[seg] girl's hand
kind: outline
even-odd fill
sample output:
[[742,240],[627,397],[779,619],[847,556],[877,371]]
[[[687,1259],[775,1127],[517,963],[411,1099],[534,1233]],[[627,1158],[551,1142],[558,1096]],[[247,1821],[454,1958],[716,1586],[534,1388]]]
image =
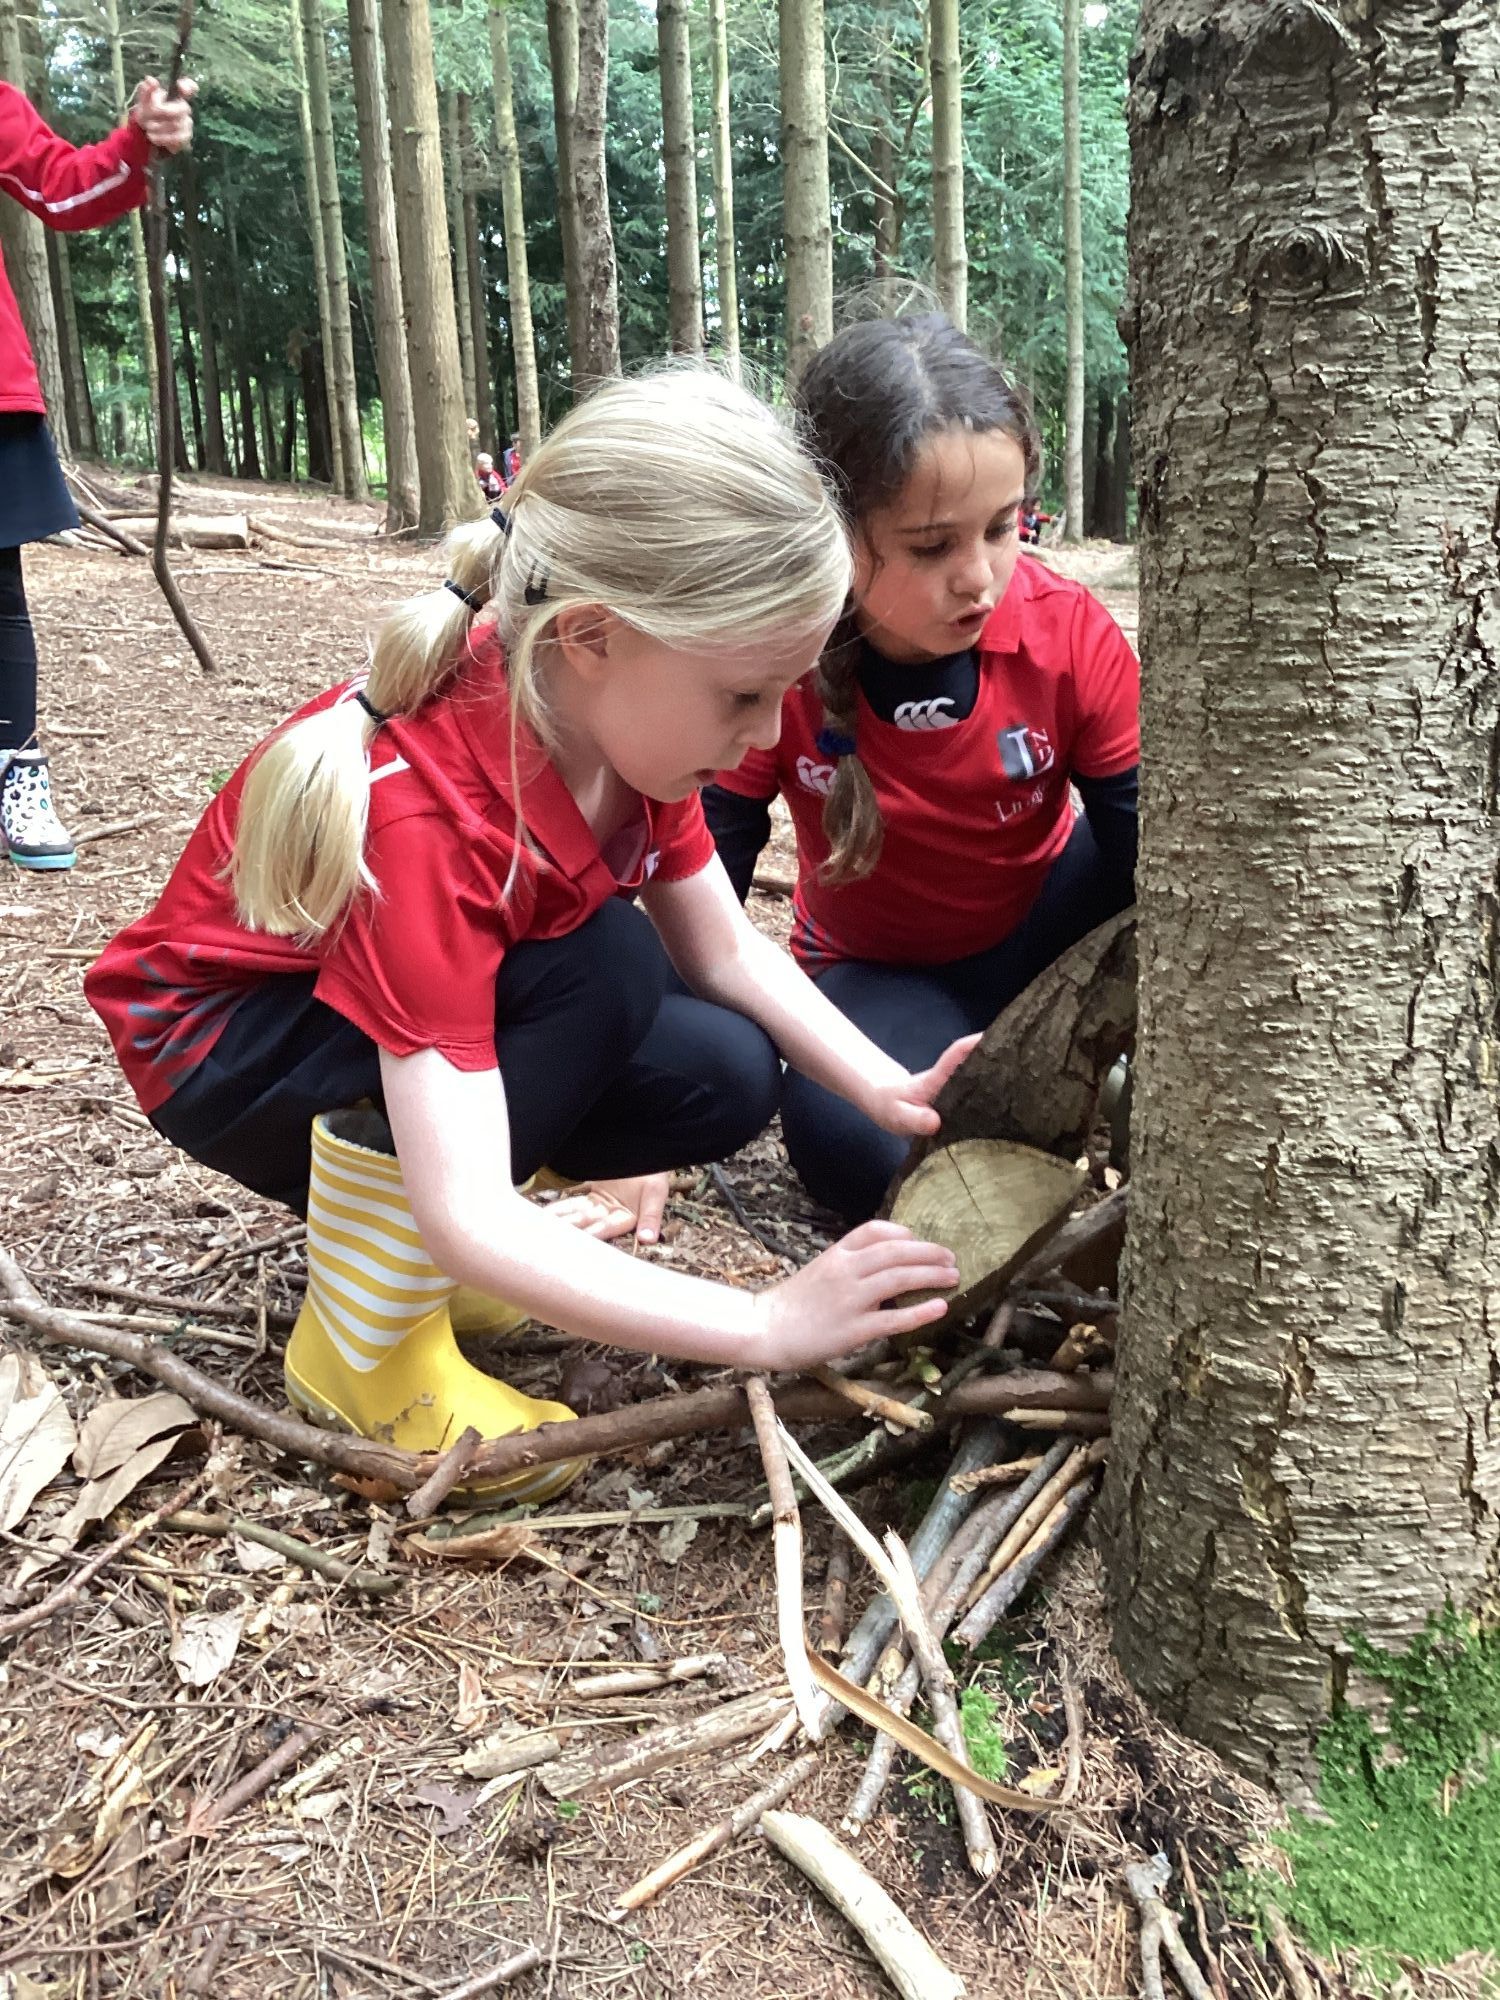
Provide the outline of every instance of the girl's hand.
[[190,146],[193,132],[191,100],[197,91],[196,81],[184,78],[179,81],[177,98],[169,99],[158,78],[147,76],[137,87],[131,105],[129,115],[156,149],[167,154],[176,154]]
[[756,1297],[761,1323],[754,1350],[745,1356],[742,1366],[771,1369],[801,1369],[829,1361],[877,1339],[908,1333],[943,1318],[948,1308],[941,1298],[887,1310],[886,1302],[902,1293],[925,1287],[952,1288],[958,1281],[958,1265],[951,1250],[917,1238],[903,1225],[878,1219],[859,1226],[792,1277]]
[[882,1129],[901,1136],[927,1135],[938,1131],[941,1119],[931,1105],[948,1080],[983,1037],[977,1033],[954,1041],[928,1070],[917,1074],[904,1074],[895,1081],[874,1087],[861,1106]]
[[550,1205],[550,1213],[603,1240],[612,1240],[633,1232],[638,1243],[656,1243],[670,1190],[670,1175],[662,1173],[621,1179],[592,1181],[565,1195]]

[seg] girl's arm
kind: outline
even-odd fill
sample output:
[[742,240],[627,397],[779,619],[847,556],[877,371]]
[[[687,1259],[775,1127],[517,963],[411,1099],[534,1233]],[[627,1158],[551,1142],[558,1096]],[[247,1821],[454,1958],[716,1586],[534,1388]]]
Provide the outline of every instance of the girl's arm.
[[930,1102],[979,1039],[976,1035],[955,1041],[931,1069],[915,1076],[866,1037],[775,944],[757,932],[739,906],[722,864],[716,859],[698,873],[682,881],[646,884],[640,898],[682,979],[700,996],[747,1015],[764,1029],[790,1064],[865,1111],[884,1130],[913,1136],[937,1131],[939,1119]]
[[54,230],[77,231],[109,223],[144,202],[147,189],[145,171],[153,144],[175,153],[190,141],[192,126],[189,100],[197,87],[187,79],[181,84],[182,98],[169,102],[157,79],[147,78],[138,88],[126,122],[101,142],[76,148],[50,129],[21,91],[0,84],[0,188]]
[[885,1309],[887,1301],[910,1289],[952,1287],[958,1279],[954,1256],[891,1222],[867,1222],[785,1282],[756,1294],[681,1275],[621,1255],[519,1196],[511,1184],[506,1101],[500,1072],[461,1073],[435,1050],[404,1057],[380,1053],[387,1114],[417,1228],[431,1258],[448,1277],[506,1299],[547,1322],[588,1339],[670,1356],[744,1368],[801,1368],[834,1358],[878,1338],[908,1332],[942,1318],[943,1300]]

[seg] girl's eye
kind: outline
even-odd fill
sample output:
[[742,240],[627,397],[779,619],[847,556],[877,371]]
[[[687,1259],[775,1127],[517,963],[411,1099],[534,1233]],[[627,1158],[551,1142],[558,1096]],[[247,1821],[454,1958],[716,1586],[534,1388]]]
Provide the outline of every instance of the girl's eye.
[[945,554],[950,546],[944,541],[937,544],[910,548],[909,552],[913,559],[920,561],[936,559]]
[[1015,515],[1011,513],[992,524],[989,533],[991,538],[997,540],[1004,540],[1014,529],[1016,524]]
[[735,692],[731,698],[731,705],[736,712],[743,712],[759,707],[762,698],[760,694],[755,692]]

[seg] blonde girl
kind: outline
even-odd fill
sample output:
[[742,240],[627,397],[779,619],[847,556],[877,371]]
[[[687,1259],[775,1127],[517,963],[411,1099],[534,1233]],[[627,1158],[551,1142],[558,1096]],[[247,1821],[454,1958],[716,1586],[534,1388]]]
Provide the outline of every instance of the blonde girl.
[[[880,1053],[742,914],[705,827],[697,790],[717,768],[775,744],[783,696],[814,663],[846,598],[850,565],[840,520],[811,462],[767,408],[712,372],[675,370],[602,388],[558,425],[491,518],[449,538],[449,577],[390,616],[363,671],[311,702],[247,761],[209,807],[155,908],[112,942],[86,981],[132,1086],[159,1130],[198,1159],[308,1215],[309,1291],[285,1358],[290,1399],[318,1418],[415,1448],[434,1448],[471,1424],[490,1437],[570,1413],[519,1395],[464,1362],[452,1338],[456,1285],[594,1340],[737,1367],[800,1367],[941,1317],[941,1301],[887,1308],[896,1294],[955,1281],[951,1255],[883,1221],[860,1228],[784,1284],[750,1294],[625,1258],[516,1192],[544,1164],[570,1178],[632,1179],[728,1154],[760,1130],[777,1109],[782,1055],[902,1139],[936,1127],[931,1101],[967,1045],[917,1075]],[[549,1466],[526,1485],[535,1493],[569,1475]]]

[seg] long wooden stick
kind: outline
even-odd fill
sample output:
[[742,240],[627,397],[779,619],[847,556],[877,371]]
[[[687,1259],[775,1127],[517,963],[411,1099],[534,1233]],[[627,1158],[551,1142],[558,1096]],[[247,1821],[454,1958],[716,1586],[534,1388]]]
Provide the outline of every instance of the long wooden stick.
[[763,1377],[751,1377],[745,1388],[773,1508],[773,1540],[778,1626],[786,1672],[798,1716],[809,1738],[816,1743],[822,1734],[827,1705],[812,1677],[806,1644],[803,1563],[803,1539],[800,1515],[770,1389]]
[[755,1825],[764,1813],[782,1804],[817,1768],[821,1759],[817,1752],[807,1752],[794,1761],[772,1782],[672,1854],[619,1895],[607,1918],[616,1922],[647,1903]]
[[11,1640],[42,1623],[75,1600],[98,1574],[198,1491],[208,1474],[200,1469],[165,1501],[142,1516],[65,1581],[35,1603],[0,1620],[0,1644]]

